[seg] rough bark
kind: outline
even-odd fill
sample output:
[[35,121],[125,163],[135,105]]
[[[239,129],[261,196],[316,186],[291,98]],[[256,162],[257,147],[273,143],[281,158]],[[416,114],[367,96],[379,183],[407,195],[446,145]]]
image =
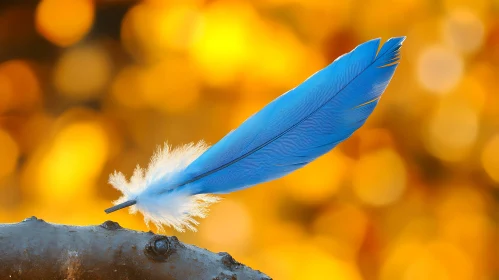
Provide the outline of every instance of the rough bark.
[[97,226],[75,226],[52,224],[32,216],[17,224],[0,224],[0,279],[136,279],[212,279],[216,280],[231,279],[271,279],[259,271],[254,270],[236,261],[227,253],[213,253],[195,246],[182,243],[174,236],[157,235],[151,232],[139,232],[122,228],[118,223],[107,221]]

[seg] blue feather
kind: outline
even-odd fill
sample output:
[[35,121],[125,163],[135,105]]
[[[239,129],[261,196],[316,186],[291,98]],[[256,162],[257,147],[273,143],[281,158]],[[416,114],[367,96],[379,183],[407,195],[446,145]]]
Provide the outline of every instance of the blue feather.
[[371,40],[360,45],[310,77],[300,85],[277,98],[247,120],[239,127],[231,132],[189,164],[182,171],[160,178],[154,178],[149,182],[146,190],[139,195],[160,196],[178,192],[189,195],[228,193],[282,177],[306,165],[332,149],[362,126],[376,106],[381,96],[391,79],[398,64],[400,48],[405,37],[396,37],[388,40],[378,52],[380,39]]
[[380,39],[372,40],[360,45],[351,52],[341,57],[325,68],[316,73],[299,86],[282,95],[247,120],[238,128],[230,133],[213,146],[187,167],[183,174],[184,183],[182,187],[191,189],[193,194],[204,193],[228,193],[260,183],[279,178],[307,164],[330,150],[347,138],[364,123],[373,110],[393,75],[399,56],[399,49],[405,37],[391,38],[382,48],[377,56]]

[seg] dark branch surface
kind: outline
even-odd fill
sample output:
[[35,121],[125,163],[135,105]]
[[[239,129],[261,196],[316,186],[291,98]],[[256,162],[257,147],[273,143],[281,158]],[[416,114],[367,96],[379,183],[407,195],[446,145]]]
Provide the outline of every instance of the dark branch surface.
[[141,232],[124,229],[117,223],[109,221],[97,226],[73,226],[52,224],[33,217],[16,224],[0,224],[0,279],[122,279],[211,279],[215,280],[260,279],[271,279],[259,271],[254,270],[236,261],[227,253],[215,253],[190,245],[182,243],[174,236],[157,235],[151,232]]

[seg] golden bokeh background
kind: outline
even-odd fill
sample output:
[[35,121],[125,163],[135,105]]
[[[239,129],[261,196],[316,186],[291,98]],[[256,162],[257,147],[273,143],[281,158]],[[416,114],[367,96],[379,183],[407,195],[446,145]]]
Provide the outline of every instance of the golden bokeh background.
[[9,0],[0,2],[0,222],[16,222],[33,214],[50,222],[86,225],[112,219],[131,229],[147,230],[140,216],[121,211],[108,216],[103,211],[120,195],[107,183],[108,175],[116,169],[130,175],[137,164],[146,165],[155,148],[166,140],[174,146],[203,139],[212,144],[266,104],[357,45],[372,38],[406,35],[400,66],[379,105],[366,124],[346,142],[308,166],[280,180],[224,196],[224,201],[212,207],[209,217],[201,221],[198,233],[178,233],[167,230],[184,241],[215,251],[228,251],[237,259],[278,279],[409,280],[474,280],[499,279],[499,16],[499,1],[480,0],[395,0],[391,1],[259,0],[252,1],[220,0],[63,0],[21,1]]

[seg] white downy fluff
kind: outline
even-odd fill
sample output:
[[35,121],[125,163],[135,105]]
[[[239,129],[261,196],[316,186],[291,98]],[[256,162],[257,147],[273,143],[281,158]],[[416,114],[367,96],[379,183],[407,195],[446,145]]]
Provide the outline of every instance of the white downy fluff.
[[219,197],[204,194],[192,195],[176,191],[169,192],[161,195],[153,195],[146,192],[149,187],[160,182],[168,182],[169,178],[185,169],[189,164],[203,153],[209,147],[202,141],[196,144],[189,144],[173,149],[166,142],[163,147],[159,147],[151,159],[149,166],[145,170],[137,166],[129,182],[121,172],[115,172],[110,175],[109,183],[123,194],[118,200],[114,201],[115,205],[126,201],[135,199],[138,202],[130,208],[129,212],[133,214],[139,211],[143,214],[145,223],[149,226],[150,221],[162,232],[165,225],[172,227],[176,230],[183,232],[186,228],[195,232],[198,224],[195,218],[205,218],[210,205],[219,201]]

